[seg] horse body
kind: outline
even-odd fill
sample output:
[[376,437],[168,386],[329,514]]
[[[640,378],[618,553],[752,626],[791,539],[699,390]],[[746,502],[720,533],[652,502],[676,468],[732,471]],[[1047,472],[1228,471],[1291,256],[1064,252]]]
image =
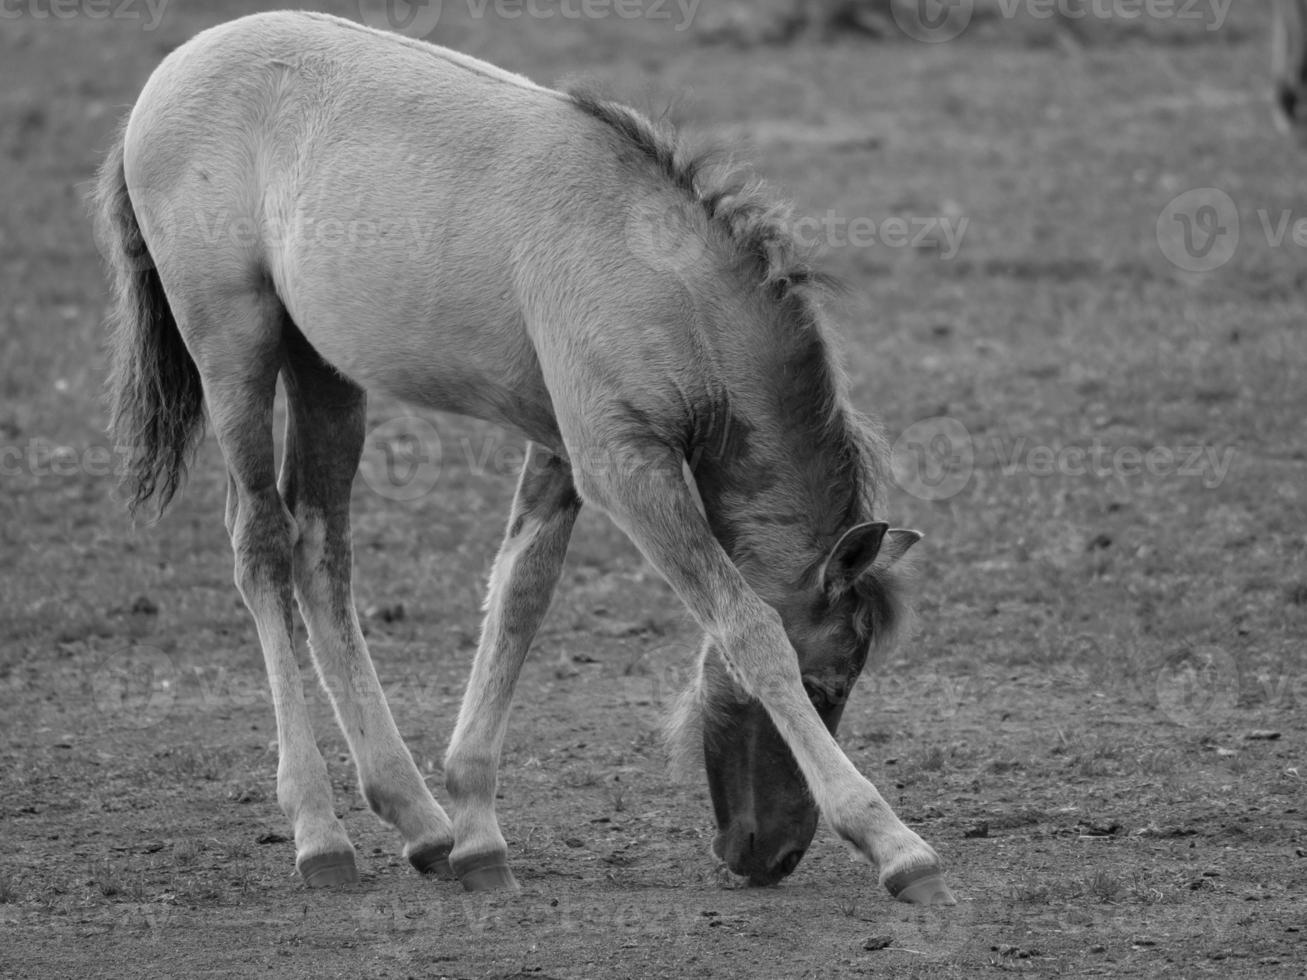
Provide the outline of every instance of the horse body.
[[[401,830],[411,862],[426,871],[450,865],[469,889],[512,884],[494,808],[495,771],[517,673],[555,585],[580,501],[603,507],[672,585],[706,632],[700,679],[679,712],[681,733],[701,740],[720,831],[716,849],[734,870],[762,883],[790,874],[814,832],[817,810],[880,870],[885,887],[906,901],[952,903],[933,850],[905,827],[830,737],[872,641],[892,634],[897,603],[892,564],[919,536],[872,521],[878,444],[848,405],[804,269],[771,211],[742,185],[703,186],[697,164],[635,112],[587,97],[563,95],[465,57],[322,15],[282,13],[249,17],[201,34],[168,57],[148,82],[102,175],[100,198],[118,259],[117,429],[141,446],[127,478],[135,500],[169,497],[199,418],[198,385],[229,468],[228,512],[239,588],[257,623],[279,718],[278,799],[294,825],[299,868],[311,885],[353,879],[353,849],[331,810],[324,768],[309,731],[291,641],[293,595],[374,812]],[[367,389],[514,427],[531,440],[507,533],[492,573],[481,643],[445,765],[453,821],[426,790],[391,720],[356,619],[350,582],[348,493],[361,450]],[[271,409],[279,374],[289,395],[287,447],[279,478],[272,462]]]

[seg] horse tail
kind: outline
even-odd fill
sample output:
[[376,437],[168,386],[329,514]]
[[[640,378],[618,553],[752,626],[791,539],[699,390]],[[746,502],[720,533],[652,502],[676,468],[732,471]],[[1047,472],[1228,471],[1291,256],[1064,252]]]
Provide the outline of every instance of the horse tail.
[[120,485],[133,515],[147,502],[155,501],[155,518],[161,515],[184,481],[186,466],[203,431],[203,392],[199,372],[182,339],[127,188],[124,166],[124,125],[99,172],[95,201],[97,234],[110,265],[114,296],[111,314],[110,430],[116,453],[123,455]]

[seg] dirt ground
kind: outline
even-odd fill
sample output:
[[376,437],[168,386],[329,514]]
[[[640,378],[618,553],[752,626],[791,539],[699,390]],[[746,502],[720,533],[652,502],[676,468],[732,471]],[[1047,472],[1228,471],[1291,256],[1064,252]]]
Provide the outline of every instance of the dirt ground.
[[[311,893],[295,877],[289,829],[276,804],[274,725],[254,629],[232,585],[218,450],[205,443],[184,496],[158,527],[133,528],[116,499],[102,403],[104,280],[83,200],[112,128],[161,57],[199,29],[259,5],[172,0],[154,20],[145,2],[64,6],[24,0],[0,16],[0,555],[0,975],[7,977],[641,977],[1303,976],[1306,971],[1307,508],[1307,341],[1303,329],[1307,164],[1269,124],[1266,10],[1243,3],[1220,24],[1155,13],[1066,25],[978,4],[973,23],[949,44],[843,35],[756,47],[761,12],[706,0],[685,30],[653,14],[574,17],[447,1],[431,38],[550,83],[586,74],[637,101],[677,98],[688,129],[739,148],[821,231],[822,264],[851,284],[835,313],[857,405],[879,416],[897,448],[889,518],[921,530],[916,630],[900,650],[869,666],[841,726],[844,749],[946,861],[959,906],[922,912],[893,903],[825,827],[795,875],[774,889],[743,888],[711,858],[712,816],[701,774],[674,780],[661,741],[662,715],[687,675],[696,634],[669,590],[600,514],[582,514],[559,593],[524,677],[504,757],[499,809],[521,895],[482,897],[414,873],[362,802],[325,698],[305,667],[316,729],[363,872],[359,886]],[[358,603],[400,728],[439,797],[440,762],[474,650],[481,588],[506,517],[520,441],[490,426],[374,400],[368,460],[355,492]],[[413,426],[439,439],[430,492],[402,500],[375,477],[388,439]]]

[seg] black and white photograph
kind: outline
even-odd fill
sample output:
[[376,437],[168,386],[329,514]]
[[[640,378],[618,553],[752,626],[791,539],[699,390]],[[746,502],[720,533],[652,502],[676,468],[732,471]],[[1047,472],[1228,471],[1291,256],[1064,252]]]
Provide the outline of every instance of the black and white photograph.
[[0,978],[516,980],[1307,976],[1307,0],[304,0],[0,0]]

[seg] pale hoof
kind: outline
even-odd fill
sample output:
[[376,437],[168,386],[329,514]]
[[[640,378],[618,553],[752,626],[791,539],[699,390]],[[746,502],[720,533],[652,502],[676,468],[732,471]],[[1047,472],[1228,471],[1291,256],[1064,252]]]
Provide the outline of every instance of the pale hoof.
[[415,869],[424,874],[430,874],[442,879],[450,879],[454,877],[450,863],[449,856],[452,844],[425,844],[410,852],[406,852],[406,857]]
[[944,880],[942,873],[937,868],[928,866],[901,872],[885,880],[884,886],[896,900],[910,904],[930,906],[955,906],[957,902]]
[[454,870],[466,891],[473,892],[500,890],[518,891],[520,887],[510,869],[498,855],[488,855],[483,858],[457,862],[460,866]]
[[311,888],[333,887],[343,885],[355,884],[359,881],[353,849],[347,851],[319,854],[297,861],[297,868],[306,885]]

